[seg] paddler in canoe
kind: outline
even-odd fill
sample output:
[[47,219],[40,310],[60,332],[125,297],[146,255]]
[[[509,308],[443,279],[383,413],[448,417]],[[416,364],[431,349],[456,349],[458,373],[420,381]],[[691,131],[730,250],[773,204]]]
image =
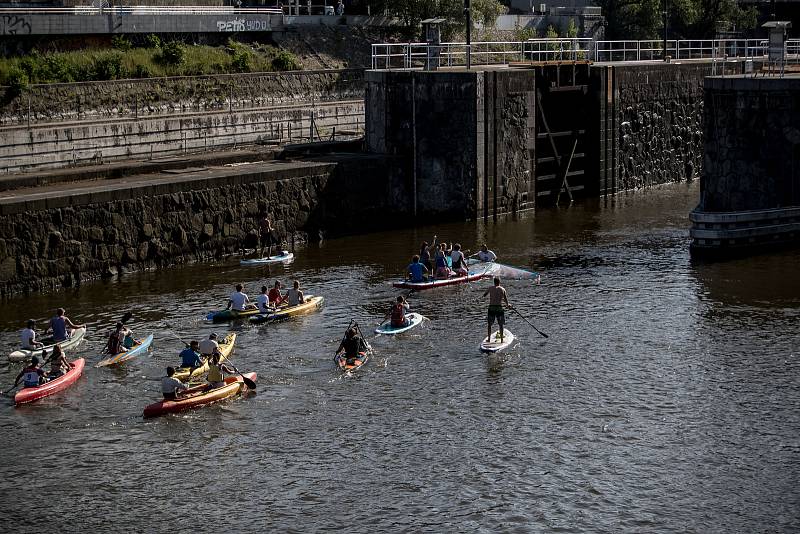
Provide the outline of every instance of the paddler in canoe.
[[487,313],[488,329],[487,338],[491,339],[491,331],[493,323],[497,320],[499,328],[500,343],[503,344],[504,327],[505,321],[503,305],[510,306],[507,297],[506,290],[501,286],[499,277],[494,277],[493,282],[494,285],[484,292],[483,297],[490,296],[488,311]]
[[218,335],[215,333],[211,333],[208,338],[199,343],[198,348],[201,358],[209,358],[215,355],[220,355],[219,345],[217,341]]
[[117,322],[114,330],[109,335],[105,353],[112,355],[120,354],[120,353],[128,351],[130,347],[126,345],[126,339],[130,337],[132,341],[134,341],[131,334],[130,330],[126,328],[123,322]]
[[343,351],[346,361],[346,365],[355,365],[356,360],[360,358],[360,353],[363,349],[363,341],[355,327],[351,327],[346,331],[345,335],[336,351],[337,356],[341,355]]
[[454,244],[450,255],[452,262],[452,271],[458,276],[467,276],[469,273],[466,263],[466,259],[463,252],[461,250],[461,245],[458,243]]
[[26,328],[22,330],[20,334],[21,340],[21,348],[25,350],[35,350],[44,347],[43,343],[36,341],[35,322],[33,319],[27,321]]
[[166,368],[167,376],[163,377],[161,384],[163,396],[165,400],[177,400],[177,390],[184,390],[188,389],[188,386],[172,376],[175,374],[175,368],[170,366]]
[[230,295],[226,310],[243,311],[254,306],[250,301],[248,296],[243,291],[243,285],[238,283],[235,287],[235,291]]
[[72,366],[67,360],[62,350],[60,345],[55,345],[51,356],[48,361],[51,363],[51,369],[47,376],[48,381],[58,378],[67,372]]
[[225,386],[225,373],[232,374],[236,372],[220,361],[220,355],[218,351],[210,357],[209,364],[209,371],[207,377],[208,386],[206,391]]
[[471,257],[477,256],[478,260],[485,263],[496,262],[497,258],[496,254],[492,251],[488,249],[487,245],[485,243],[481,245],[479,252],[470,256]]
[[84,327],[86,325],[75,325],[65,314],[65,308],[58,308],[56,311],[56,316],[50,319],[49,326],[46,332],[52,331],[52,336],[55,343],[67,340],[71,336],[71,331],[67,333],[67,326],[73,330]]
[[293,280],[293,287],[288,290],[285,299],[289,307],[296,306],[305,302],[304,294],[300,289],[300,284],[299,280]]
[[36,356],[32,356],[29,365],[22,369],[16,378],[12,389],[16,388],[20,381],[23,380],[23,387],[36,387],[47,382],[47,378],[44,370],[39,365],[39,358]]
[[192,340],[189,346],[184,349],[180,354],[181,362],[181,367],[190,369],[189,374],[189,381],[191,379],[192,374],[196,368],[202,367],[204,363],[200,357],[199,350],[199,344],[197,340]]
[[447,247],[446,243],[441,243],[435,254],[434,261],[436,269],[434,275],[434,279],[450,279],[451,273],[447,263]]
[[429,245],[427,241],[423,241],[420,248],[420,254],[419,252],[420,262],[429,270],[427,271],[433,272],[432,254],[437,248],[436,241],[438,236],[434,235],[433,239],[431,244]]
[[429,272],[428,268],[420,262],[420,255],[414,255],[411,263],[407,267],[407,279],[413,283],[422,283],[427,281],[427,275]]
[[282,285],[281,282],[276,280],[272,289],[270,289],[268,294],[269,300],[272,307],[276,308],[287,299],[281,292]]
[[257,307],[260,313],[270,313],[274,312],[274,308],[270,307],[270,300],[267,286],[261,286],[261,292],[256,299]]

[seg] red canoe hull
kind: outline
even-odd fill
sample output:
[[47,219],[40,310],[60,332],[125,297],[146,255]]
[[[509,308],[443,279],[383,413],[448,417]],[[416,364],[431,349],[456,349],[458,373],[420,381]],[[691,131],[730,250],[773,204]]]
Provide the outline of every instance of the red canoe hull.
[[[176,413],[221,401],[234,396],[241,392],[246,387],[242,378],[239,374],[234,376],[230,376],[225,379],[226,385],[209,391],[203,391],[205,385],[192,388],[188,391],[188,395],[179,397],[177,400],[162,400],[144,407],[143,417],[154,417],[171,413]],[[256,372],[243,374],[255,383],[257,376]]]
[[23,388],[15,396],[14,400],[17,405],[32,402],[59,392],[67,388],[76,382],[81,375],[85,365],[85,361],[82,357],[72,362],[72,368],[65,374],[40,386]]

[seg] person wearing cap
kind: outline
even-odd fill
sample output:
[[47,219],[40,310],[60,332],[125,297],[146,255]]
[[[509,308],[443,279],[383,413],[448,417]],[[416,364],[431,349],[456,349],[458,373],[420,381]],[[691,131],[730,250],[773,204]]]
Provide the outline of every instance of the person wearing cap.
[[199,346],[198,346],[201,357],[209,357],[216,354],[219,354],[219,345],[217,341],[218,337],[216,333],[211,333],[208,338],[199,343]]
[[28,350],[35,350],[44,346],[42,343],[36,341],[35,322],[33,319],[27,321],[27,327],[21,331],[22,348]]
[[172,376],[175,374],[175,368],[170,366],[166,368],[167,376],[163,377],[161,385],[162,389],[162,393],[165,400],[177,400],[177,390],[184,390],[188,389],[188,386]]
[[81,328],[85,325],[74,325],[69,318],[65,316],[65,310],[59,307],[56,311],[56,316],[50,319],[48,330],[46,331],[52,331],[53,338],[56,343],[67,340],[70,334],[67,333],[67,327],[74,329]]
[[106,349],[107,354],[113,355],[128,351],[128,347],[126,347],[124,341],[130,332],[124,325],[122,322],[117,322],[115,329],[109,336],[109,337]]
[[[21,378],[23,381],[23,387],[36,387],[46,382],[47,380],[44,370],[39,365],[39,358],[34,355],[31,359],[30,364],[23,369],[18,375],[15,380],[14,387],[16,387]],[[46,355],[46,351],[45,353],[42,355]]]

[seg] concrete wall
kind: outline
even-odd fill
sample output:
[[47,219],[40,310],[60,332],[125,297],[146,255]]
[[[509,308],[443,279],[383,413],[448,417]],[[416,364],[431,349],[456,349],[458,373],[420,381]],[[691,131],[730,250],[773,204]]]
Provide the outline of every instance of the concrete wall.
[[335,129],[338,136],[360,134],[363,130],[363,72],[358,70],[274,73],[131,80],[74,84],[56,84],[33,86],[23,94],[10,100],[0,111],[0,171],[56,167],[86,162],[214,149],[250,143],[279,143],[331,137]]
[[231,13],[201,14],[174,13],[142,14],[109,12],[101,14],[84,15],[23,13],[0,13],[0,36],[128,34],[147,33],[161,34],[196,33],[226,33],[286,31],[293,26],[304,25],[313,26],[318,25],[387,26],[393,25],[395,20],[385,17],[347,16],[343,17],[314,15],[310,16],[286,16],[278,14],[240,13],[231,9]]
[[367,87],[366,94],[366,145],[369,152],[402,157],[404,170],[416,185],[417,216],[423,219],[467,219],[497,212],[503,213],[531,207],[533,199],[533,166],[530,151],[535,136],[533,110],[535,78],[531,71],[457,71],[422,72],[418,71],[369,71],[366,76]]

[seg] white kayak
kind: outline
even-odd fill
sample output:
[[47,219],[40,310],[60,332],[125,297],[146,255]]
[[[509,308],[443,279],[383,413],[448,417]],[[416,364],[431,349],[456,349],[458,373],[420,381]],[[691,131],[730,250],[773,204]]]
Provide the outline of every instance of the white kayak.
[[491,336],[486,338],[481,342],[480,347],[481,352],[490,353],[495,353],[503,350],[507,348],[515,341],[515,337],[513,333],[507,329],[504,329],[503,334],[503,342],[500,341],[500,331],[493,332]]
[[13,352],[8,356],[8,361],[15,362],[28,361],[33,356],[41,357],[44,350],[50,355],[53,349],[56,344],[60,345],[63,350],[71,349],[80,344],[86,333],[86,328],[82,327],[72,331],[70,336],[65,340],[55,344],[52,337],[46,337],[38,340],[46,346],[36,350],[20,349]]
[[394,335],[405,332],[421,324],[425,317],[417,313],[409,313],[404,316],[409,320],[408,326],[398,327],[393,327],[390,322],[386,322],[375,329],[375,334]]
[[273,263],[286,262],[292,261],[294,258],[294,254],[287,251],[283,251],[278,255],[261,258],[242,260],[240,260],[240,265],[260,265]]

